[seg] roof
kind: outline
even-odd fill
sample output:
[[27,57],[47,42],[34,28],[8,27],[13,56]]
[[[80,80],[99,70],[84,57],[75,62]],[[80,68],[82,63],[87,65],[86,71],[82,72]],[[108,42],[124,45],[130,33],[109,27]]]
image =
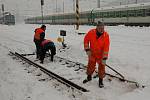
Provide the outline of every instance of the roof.
[[110,10],[119,9],[130,8],[143,7],[147,7],[145,6],[150,7],[150,2],[147,3],[143,3],[135,4],[121,5],[119,6],[105,7],[99,8],[95,8],[94,11],[97,10]]

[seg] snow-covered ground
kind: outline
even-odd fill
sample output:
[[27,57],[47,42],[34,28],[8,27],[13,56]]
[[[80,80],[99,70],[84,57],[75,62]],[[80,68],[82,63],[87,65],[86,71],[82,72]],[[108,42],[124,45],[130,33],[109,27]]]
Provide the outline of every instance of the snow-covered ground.
[[[136,88],[132,85],[127,83],[122,83],[118,81],[114,80],[111,83],[104,79],[105,88],[101,89],[98,88],[96,79],[89,83],[84,85],[82,81],[86,76],[85,72],[77,75],[72,69],[65,71],[65,68],[57,63],[53,62],[46,64],[46,61],[44,64],[48,69],[52,70],[58,74],[68,74],[67,78],[71,78],[68,76],[81,77],[81,79],[73,81],[76,83],[84,87],[92,90],[91,92],[86,94],[89,100],[133,100],[149,100],[150,96],[149,97],[150,89],[150,66],[149,68],[150,63],[149,61],[150,57],[149,53],[150,49],[150,27],[137,27],[115,26],[106,26],[106,30],[110,35],[111,43],[109,59],[106,63],[111,66],[125,76],[125,78],[136,81],[143,85],[146,85],[146,87],[142,89],[143,88]],[[12,26],[0,25],[0,70],[0,100],[47,100],[51,99],[58,100],[70,100],[71,98],[67,95],[59,91],[53,87],[51,82],[41,82],[33,75],[26,72],[22,64],[13,60],[9,55],[8,57],[9,50],[16,51],[20,53],[31,53],[35,52],[35,47],[33,41],[34,29],[41,26],[37,25],[33,25],[17,24],[19,25]],[[78,35],[75,31],[75,26],[51,25],[47,25],[46,38],[50,39],[54,41],[57,48],[57,55],[71,60],[87,64],[87,57],[83,49],[83,41],[84,35]],[[65,52],[61,48],[61,44],[57,42],[57,38],[60,30],[67,30],[67,35],[65,38],[65,42],[69,48]],[[96,26],[81,26],[80,30],[87,32],[90,29]],[[113,73],[108,69],[106,70],[111,73]]]

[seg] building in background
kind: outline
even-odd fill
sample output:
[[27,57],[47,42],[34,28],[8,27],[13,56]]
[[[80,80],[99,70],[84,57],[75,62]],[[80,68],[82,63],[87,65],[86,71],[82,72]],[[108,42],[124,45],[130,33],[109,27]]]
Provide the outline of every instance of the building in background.
[[[5,4],[5,10],[10,12],[14,15],[16,16],[16,21],[18,22],[22,21],[26,18],[34,16],[39,16],[41,15],[40,4],[40,0],[0,0],[0,6],[2,3]],[[44,10],[44,15],[47,15],[55,13],[68,13],[76,11],[73,9],[75,9],[73,5],[75,5],[75,0],[44,0],[45,3],[43,8]],[[80,11],[83,11],[91,9],[97,8],[99,4],[97,3],[100,3],[100,7],[110,6],[114,6],[128,4],[145,2],[150,2],[150,0],[79,0]],[[1,10],[0,12],[1,14]]]

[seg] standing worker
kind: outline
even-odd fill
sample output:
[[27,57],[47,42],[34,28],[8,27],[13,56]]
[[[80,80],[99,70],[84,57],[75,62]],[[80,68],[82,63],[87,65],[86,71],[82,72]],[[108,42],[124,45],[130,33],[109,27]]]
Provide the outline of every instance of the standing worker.
[[109,35],[104,29],[104,23],[100,22],[98,22],[96,28],[91,30],[85,35],[84,40],[84,51],[85,49],[87,56],[88,54],[88,58],[87,73],[87,79],[86,79],[82,82],[85,83],[92,80],[92,75],[96,68],[96,63],[98,63],[98,69],[99,83],[99,87],[102,88],[104,87],[103,80],[103,79],[105,76],[105,67],[106,61],[108,58],[109,46],[110,44]]
[[41,46],[40,45],[42,41],[43,41],[45,37],[45,33],[46,27],[47,26],[43,25],[39,28],[36,28],[34,32],[35,32],[34,37],[34,42],[36,46],[36,58],[39,59],[40,58],[40,54]]

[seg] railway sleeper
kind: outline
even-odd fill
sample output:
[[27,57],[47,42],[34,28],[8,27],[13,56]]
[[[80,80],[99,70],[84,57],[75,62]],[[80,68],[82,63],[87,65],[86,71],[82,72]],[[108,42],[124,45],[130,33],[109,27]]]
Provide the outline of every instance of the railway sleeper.
[[[60,62],[63,64],[61,65],[66,65],[66,67],[70,68],[71,67],[75,67],[75,70],[73,71],[85,70],[86,68],[87,67],[83,64],[82,63],[69,60],[68,59],[57,56],[55,56],[56,61]],[[106,73],[106,75],[112,78],[114,78],[118,79],[122,82],[125,82],[135,84],[137,88],[141,87],[144,88],[145,86],[140,84],[137,82],[131,80],[125,79],[123,75],[122,75],[118,72],[112,68],[108,65],[105,65],[116,73],[116,75],[111,75],[113,74]],[[34,55],[36,54],[22,54],[20,55],[27,56]],[[96,75],[93,76],[93,78],[97,78],[98,77],[98,73],[96,71]],[[47,52],[46,57],[49,57],[51,55],[48,53]]]
[[43,66],[39,65],[36,63],[35,63],[32,61],[28,59],[20,54],[16,52],[14,53],[10,51],[10,54],[16,56],[18,58],[19,58],[29,64],[37,68],[40,68],[40,70],[51,77],[55,79],[61,83],[67,86],[68,87],[73,89],[74,90],[75,89],[82,92],[88,92],[90,91],[86,89],[68,80],[54,73],[49,70],[45,69]]

